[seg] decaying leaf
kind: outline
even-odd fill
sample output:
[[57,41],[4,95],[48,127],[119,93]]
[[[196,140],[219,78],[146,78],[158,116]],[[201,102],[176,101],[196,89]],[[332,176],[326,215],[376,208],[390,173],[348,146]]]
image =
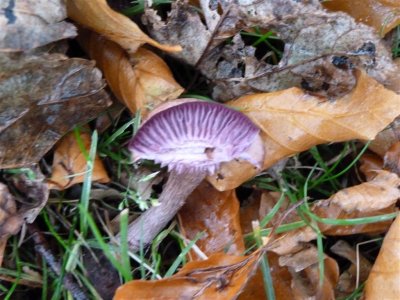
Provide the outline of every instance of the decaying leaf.
[[[145,10],[145,16],[150,32],[158,41],[166,43],[181,43],[183,51],[174,55],[197,68],[215,84],[213,96],[219,100],[226,100],[251,93],[276,91],[296,86],[302,87],[312,93],[333,98],[341,97],[352,90],[356,82],[353,72],[354,68],[361,68],[378,81],[399,92],[400,75],[398,67],[393,61],[390,52],[371,27],[357,23],[349,15],[339,12],[327,12],[318,1],[253,1],[241,0],[234,3],[230,1],[218,1],[218,5],[211,5],[205,1],[201,1],[207,26],[202,23],[198,12],[183,1],[173,2],[171,12],[164,22],[153,9]],[[256,27],[262,30],[271,30],[284,41],[285,45],[282,57],[278,65],[271,65],[255,57],[255,47],[246,46],[238,32],[242,29]],[[233,38],[227,43],[222,43],[229,38]]]
[[338,0],[332,1],[324,1],[323,6],[328,9],[334,11],[342,11],[347,13],[356,19],[356,21],[364,23],[375,28],[376,31],[382,35],[384,35],[400,24],[400,2],[393,0],[352,0],[354,1]]
[[[336,298],[343,298],[351,294],[357,287],[357,276],[359,273],[359,283],[364,282],[367,278],[371,268],[371,264],[363,255],[359,255],[359,259],[357,261],[357,255],[356,250],[343,240],[339,240],[330,248],[332,252],[340,256],[345,258],[351,262],[351,266],[341,274],[340,273],[339,281],[335,289],[335,294]],[[359,270],[357,270],[357,265],[358,267]]]
[[165,51],[180,51],[182,47],[176,46],[162,45],[152,39],[140,30],[140,29],[135,23],[125,16],[116,12],[110,8],[105,0],[95,0],[91,1],[81,0],[67,0],[67,9],[68,15],[71,19],[92,30],[102,35],[118,44],[129,53],[135,53],[140,46],[146,43]]
[[[375,216],[396,212],[396,203],[400,197],[400,192],[398,188],[400,184],[400,179],[396,174],[385,171],[378,171],[376,176],[371,181],[341,190],[326,200],[320,200],[313,203],[310,210],[319,217],[337,220],[344,219],[350,219]],[[315,239],[317,235],[311,227],[307,226],[300,229],[289,232],[276,242],[271,250],[281,255],[291,253],[300,247],[304,243]],[[323,223],[318,224],[319,228],[323,234],[337,236],[365,233],[378,233],[386,231],[390,225],[391,221],[384,221],[367,224],[363,224],[348,226],[336,226]]]
[[115,96],[134,114],[139,108],[144,115],[158,105],[165,101],[176,99],[183,92],[183,88],[176,82],[170,70],[164,61],[154,53],[146,49],[142,48],[128,57],[124,50],[114,43],[92,32],[81,30],[79,36],[79,41],[91,58],[95,60],[98,66],[103,72],[108,83]]
[[[58,143],[55,149],[53,161],[52,174],[51,178],[49,180],[49,188],[52,189],[64,190],[73,185],[84,181],[86,168],[87,168],[87,157],[82,151],[75,135],[73,131],[62,138]],[[92,177],[92,181],[97,181],[102,183],[106,183],[110,181],[103,164],[97,154],[93,164]],[[80,139],[87,155],[89,151],[91,143],[91,135],[85,131],[80,132]]]
[[376,176],[377,172],[383,169],[383,160],[377,155],[372,153],[368,153],[361,156],[360,161],[360,170],[364,175],[365,176],[367,181],[371,180]]
[[69,59],[62,55],[52,54],[53,55],[31,56],[20,55],[16,56],[0,56],[1,73],[0,80],[0,131],[0,168],[13,168],[32,164],[38,161],[55,143],[62,135],[71,130],[74,125],[86,122],[93,118],[109,105],[109,97],[103,89],[104,83],[98,69],[94,68],[93,62],[77,58]]
[[383,158],[392,145],[399,141],[400,141],[400,118],[396,118],[395,120],[376,136],[370,144],[369,147],[370,150],[376,153]]
[[400,219],[399,215],[393,223],[385,237],[379,254],[373,266],[365,286],[365,295],[366,299],[397,299],[400,293],[400,237]]
[[[330,142],[336,142],[354,139],[368,140],[373,138],[400,114],[400,96],[387,89],[364,73],[359,73],[356,88],[349,94],[334,102],[326,101],[321,103],[320,98],[309,95],[296,88],[270,93],[249,95],[227,103],[242,112],[261,128],[265,154],[264,169],[269,167],[279,160],[283,158],[308,149],[315,145]],[[238,162],[224,163],[216,176],[208,179],[218,190],[233,189],[252,177],[257,173],[255,168],[243,170],[237,166]],[[229,169],[229,173],[223,172]]]
[[232,255],[241,255],[245,250],[239,217],[239,203],[234,190],[222,192],[219,192],[208,183],[204,181],[188,198],[179,213],[179,220],[180,228],[184,235],[190,240],[194,239],[197,233],[204,232],[204,235],[200,238],[196,244],[207,256],[215,253],[222,252]]
[[66,10],[63,0],[52,0],[54,1],[42,0],[33,1],[25,0],[6,0],[0,2],[0,52],[16,52],[25,51],[51,43],[51,42],[76,36],[76,30],[73,25],[63,21],[66,17]]
[[389,170],[399,175],[400,173],[400,142],[395,142],[389,149],[385,154],[384,159],[384,167]]
[[19,230],[23,222],[23,220],[18,216],[16,214],[17,209],[14,197],[11,195],[6,185],[0,183],[0,239],[3,240],[3,239],[7,240],[7,236],[16,234]]
[[113,300],[151,299],[233,299],[238,296],[254,272],[259,258],[259,253],[256,252],[249,256],[231,256],[220,253],[212,255],[209,259],[202,261],[196,261],[187,263],[178,273],[171,277],[156,281],[133,280],[118,288]]

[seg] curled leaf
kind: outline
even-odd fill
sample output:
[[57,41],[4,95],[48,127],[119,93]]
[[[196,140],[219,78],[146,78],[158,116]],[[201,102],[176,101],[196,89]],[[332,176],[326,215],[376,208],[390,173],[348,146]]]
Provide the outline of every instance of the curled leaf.
[[[354,139],[361,139],[365,140],[372,139],[400,114],[400,96],[384,87],[364,73],[360,73],[356,87],[353,92],[334,102],[328,101],[321,102],[320,98],[309,95],[297,88],[293,88],[277,92],[244,96],[227,104],[245,113],[261,129],[265,152],[264,169],[268,168],[281,159],[306,150],[315,145],[330,142],[336,142]],[[215,178],[211,181],[219,190],[235,188],[255,174],[255,169],[247,171],[246,175],[240,168],[229,168],[230,165],[235,166],[237,162],[225,164],[224,170],[230,170],[228,174],[221,171],[217,174],[224,179]],[[236,176],[240,180],[235,180]]]
[[128,57],[125,51],[118,45],[92,32],[80,30],[79,41],[91,58],[95,60],[98,66],[103,72],[106,79],[114,95],[134,114],[139,108],[144,115],[158,105],[165,101],[175,99],[183,92],[183,88],[176,82],[170,70],[165,62],[158,56],[149,50],[142,48]]
[[398,216],[391,226],[385,237],[378,256],[373,266],[365,286],[365,293],[366,299],[397,299],[400,293],[400,237],[400,217]]
[[140,46],[146,43],[165,51],[180,51],[182,47],[176,46],[164,45],[160,44],[145,34],[140,29],[135,23],[125,16],[116,12],[110,8],[105,0],[94,0],[90,1],[82,0],[67,0],[67,9],[68,15],[71,19],[88,28],[102,35],[118,44],[129,53],[135,53]]
[[[62,138],[57,145],[54,154],[52,171],[52,175],[49,181],[49,188],[52,189],[64,190],[73,185],[84,181],[87,164],[87,153],[89,153],[91,142],[91,135],[87,132],[81,132],[79,139],[84,149],[81,148],[73,131]],[[110,181],[106,171],[100,158],[96,155],[93,165],[92,176],[92,181],[97,181],[102,183],[106,183]],[[86,151],[86,157],[85,154],[82,150]]]

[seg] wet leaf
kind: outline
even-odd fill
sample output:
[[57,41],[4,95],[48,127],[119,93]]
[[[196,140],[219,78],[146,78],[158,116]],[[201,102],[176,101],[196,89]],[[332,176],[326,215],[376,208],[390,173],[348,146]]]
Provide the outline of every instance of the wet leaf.
[[104,84],[99,70],[94,67],[92,62],[78,58],[68,59],[64,55],[53,54],[40,56],[0,56],[1,73],[0,80],[0,131],[0,168],[14,168],[32,164],[40,160],[45,153],[67,132],[71,130],[76,124],[85,123],[96,116],[109,105],[109,97],[103,90]]
[[129,53],[135,53],[140,46],[146,43],[165,51],[180,51],[182,47],[178,46],[162,45],[152,39],[140,30],[140,29],[135,23],[125,16],[111,9],[105,0],[95,0],[91,1],[81,0],[67,0],[67,7],[68,17],[82,25],[104,36],[108,39],[118,44]]
[[[49,181],[49,188],[51,189],[64,190],[75,184],[84,182],[85,173],[87,166],[87,155],[88,155],[91,143],[91,135],[86,131],[82,131],[80,134],[80,139],[86,153],[83,153],[76,136],[74,132],[72,132],[63,137],[57,144],[54,153],[52,171],[52,175]],[[92,181],[97,181],[102,183],[106,183],[110,181],[103,164],[99,157],[96,155],[93,165],[92,176]]]
[[384,35],[400,24],[400,2],[393,0],[354,0],[350,2],[345,0],[336,0],[332,1],[327,1],[323,2],[323,6],[328,9],[334,11],[343,11],[354,17],[356,21],[364,23],[375,28],[376,31],[382,35]]
[[[386,89],[380,84],[362,72],[359,76],[357,86],[353,92],[334,102],[321,102],[319,98],[307,94],[296,88],[272,93],[256,94],[242,97],[237,100],[229,102],[228,105],[241,111],[261,128],[265,154],[264,169],[268,168],[281,159],[306,150],[315,145],[330,142],[336,142],[354,139],[361,139],[366,140],[374,138],[378,132],[385,128],[400,112],[400,96]],[[240,169],[237,162],[224,164],[217,174],[218,178],[214,178],[210,181],[218,190],[233,189],[256,174],[254,169]],[[225,174],[223,170],[230,170]]]
[[204,235],[200,238],[196,244],[207,256],[220,252],[224,252],[231,255],[241,255],[245,250],[239,217],[239,203],[234,190],[222,192],[218,192],[208,182],[203,182],[188,198],[185,204],[179,212],[179,220],[180,228],[187,239],[192,240],[200,232],[204,232]]
[[94,33],[81,30],[79,40],[81,44],[92,59],[96,60],[97,65],[102,71],[114,95],[134,114],[139,108],[144,115],[158,105],[165,101],[176,99],[183,92],[183,88],[176,82],[170,70],[164,61],[154,53],[144,48],[140,49],[129,57],[118,45]]
[[127,283],[117,289],[114,300],[143,299],[233,299],[238,296],[254,272],[260,254],[256,252],[251,255],[243,257],[226,255],[221,253],[212,255],[208,260],[189,262],[174,276],[157,281],[153,281],[135,280]]
[[0,2],[0,28],[2,28],[0,34],[0,52],[14,52],[25,51],[51,43],[51,42],[73,37],[76,35],[76,30],[73,25],[63,21],[66,17],[66,12],[65,5],[63,0],[55,0],[51,1],[43,0],[32,1],[26,0],[6,0]]
[[400,292],[400,247],[400,217],[398,216],[391,226],[385,237],[379,254],[373,266],[365,286],[365,295],[366,299],[397,299]]

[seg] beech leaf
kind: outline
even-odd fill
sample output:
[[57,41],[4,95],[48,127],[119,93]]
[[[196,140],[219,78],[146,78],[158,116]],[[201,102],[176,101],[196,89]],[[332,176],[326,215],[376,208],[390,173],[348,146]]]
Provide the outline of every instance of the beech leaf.
[[59,54],[37,56],[29,56],[21,55],[17,57],[0,56],[0,63],[3,73],[0,79],[0,136],[0,168],[12,168],[30,165],[39,161],[42,157],[65,133],[69,131],[77,124],[86,122],[95,117],[110,104],[109,97],[103,89],[104,85],[100,71],[94,67],[93,62],[76,58],[69,59]]
[[80,24],[102,35],[118,44],[129,53],[135,53],[140,46],[146,43],[165,51],[180,51],[182,47],[178,46],[163,45],[152,39],[140,30],[140,29],[135,23],[125,16],[111,9],[105,0],[93,0],[89,1],[85,0],[67,0],[67,11],[70,18]]
[[143,115],[164,101],[176,99],[184,90],[175,80],[170,70],[165,62],[158,56],[149,50],[142,48],[135,53],[128,56],[122,48],[113,42],[106,39],[92,32],[81,30],[78,40],[92,59],[96,60],[97,66],[102,70],[109,85],[114,94],[121,102],[127,106],[131,113],[135,114],[136,110],[140,109]]
[[[49,181],[49,188],[52,189],[64,190],[73,185],[84,181],[87,162],[87,158],[80,147],[74,132],[71,132],[65,136],[57,143],[54,154],[52,171],[52,175]],[[106,171],[100,158],[96,155],[93,165],[92,176],[92,181],[97,181],[102,183],[106,183],[110,181]],[[80,138],[85,149],[89,154],[91,142],[91,135],[87,132],[81,132]]]
[[[351,93],[334,102],[328,101],[323,101],[319,98],[305,93],[297,87],[277,92],[244,96],[227,104],[232,107],[238,109],[248,116],[261,129],[265,152],[264,169],[268,168],[281,159],[306,150],[318,144],[356,139],[368,140],[373,138],[400,114],[400,96],[384,87],[364,73],[359,73],[357,85]],[[218,190],[233,189],[252,177],[257,173],[256,169],[246,169],[247,173],[243,174],[243,170],[235,163],[224,163],[217,176],[209,177],[210,181]],[[224,173],[227,169],[230,173]]]
[[400,237],[400,218],[398,215],[395,221],[394,221],[386,235],[377,258],[373,266],[365,286],[365,295],[366,299],[397,299],[400,293]]

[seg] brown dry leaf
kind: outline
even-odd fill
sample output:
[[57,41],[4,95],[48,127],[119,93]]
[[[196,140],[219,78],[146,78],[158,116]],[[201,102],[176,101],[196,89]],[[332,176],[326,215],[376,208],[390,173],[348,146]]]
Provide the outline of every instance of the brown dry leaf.
[[356,19],[356,21],[364,23],[375,28],[375,30],[383,36],[391,30],[400,24],[400,2],[396,0],[355,0],[351,1],[343,0],[336,0],[332,1],[325,1],[321,4],[326,8],[333,11],[342,11],[347,13]]
[[[75,184],[84,182],[85,173],[87,166],[87,161],[85,156],[80,147],[74,132],[71,132],[65,136],[57,143],[54,154],[52,170],[52,175],[49,181],[49,189],[64,190]],[[93,165],[92,176],[92,181],[98,181],[96,182],[106,183],[110,181],[103,164],[98,155],[96,155]],[[80,138],[85,149],[89,153],[91,142],[91,135],[85,131],[80,132]]]
[[[244,0],[236,1],[219,1],[217,6],[214,1],[201,1],[206,24],[203,23],[199,12],[184,1],[174,2],[170,13],[165,21],[160,18],[155,10],[149,9],[145,10],[145,18],[151,33],[158,41],[170,43],[181,43],[183,51],[174,55],[187,63],[196,67],[215,84],[213,97],[218,100],[227,100],[247,94],[259,92],[268,92],[285,89],[295,86],[301,87],[313,93],[331,98],[337,98],[351,91],[356,82],[353,72],[354,67],[363,69],[371,76],[381,83],[398,92],[400,79],[399,68],[393,61],[391,53],[371,27],[355,22],[353,18],[344,13],[326,11],[318,1],[255,1],[250,3]],[[256,26],[261,30],[272,30],[285,44],[282,58],[277,65],[272,65],[255,57],[255,47],[246,46],[238,32],[244,28],[251,28]],[[233,38],[227,43],[221,43],[228,38]]]
[[364,282],[367,278],[369,273],[372,266],[370,262],[361,254],[359,256],[359,261],[357,261],[357,254],[355,250],[346,241],[340,240],[329,249],[334,253],[345,258],[351,262],[351,266],[340,275],[338,284],[335,289],[335,294],[336,298],[344,298],[354,292],[357,287],[356,285],[357,281],[357,264],[359,267],[359,282]]
[[127,106],[131,113],[135,113],[139,108],[144,115],[156,106],[165,101],[175,99],[185,90],[176,82],[167,64],[159,57],[151,51],[142,48],[128,57],[124,50],[114,43],[92,32],[81,30],[79,36],[79,41],[91,58],[96,60],[97,66],[102,70],[109,85],[115,96],[123,103]]
[[66,12],[65,5],[63,0],[55,0],[51,1],[45,0],[35,0],[37,1],[21,0],[17,1],[10,0],[8,1],[0,1],[0,52],[14,52],[25,51],[51,43],[62,39],[74,37],[77,31],[73,25],[63,21],[66,17]]
[[390,148],[393,144],[399,141],[400,141],[400,118],[396,118],[390,125],[378,134],[370,144],[369,147],[370,150],[376,153],[383,158],[385,154]]
[[[237,100],[229,102],[228,105],[243,112],[261,129],[265,152],[264,169],[268,168],[281,159],[306,150],[315,145],[330,142],[336,142],[354,139],[361,139],[365,140],[372,139],[400,114],[400,96],[387,89],[364,73],[359,73],[357,85],[353,92],[334,102],[326,101],[321,103],[320,98],[309,95],[297,88],[272,93],[256,94],[242,97]],[[216,176],[210,178],[210,182],[219,190],[232,189],[238,186],[256,174],[254,168],[247,173],[237,166],[239,162],[225,163]],[[223,170],[229,170],[229,173],[224,173]]]
[[[185,237],[192,241],[199,232],[205,232],[202,237],[196,244],[207,256],[219,252],[224,252],[231,255],[241,255],[245,250],[239,217],[239,203],[234,190],[222,192],[217,191],[208,182],[203,182],[187,199],[185,204],[179,212],[179,220],[180,228]],[[198,259],[194,253],[192,253],[192,259]]]
[[[376,216],[396,212],[396,203],[400,196],[400,191],[398,187],[400,184],[400,179],[396,174],[385,171],[377,171],[377,175],[371,181],[341,190],[326,200],[320,200],[313,203],[310,210],[320,218],[339,219],[349,219]],[[302,247],[302,244],[315,239],[317,235],[311,227],[307,226],[282,235],[270,250],[281,255],[292,253]],[[347,226],[338,226],[321,223],[318,224],[319,228],[323,234],[336,236],[349,235],[363,233],[378,233],[385,232],[390,225],[391,221],[384,221],[375,223]]]
[[385,154],[384,157],[384,167],[389,170],[399,175],[400,175],[400,141],[395,143],[394,143]]
[[385,237],[378,256],[373,266],[365,286],[365,297],[367,300],[380,299],[397,299],[400,294],[400,237],[400,216],[397,216],[396,220],[394,221]]
[[134,280],[127,283],[118,288],[113,300],[153,299],[234,299],[240,294],[247,282],[253,274],[258,263],[260,253],[256,252],[249,256],[231,256],[220,253],[212,255],[208,260],[190,262],[183,267],[179,272],[171,277],[156,281]]
[[76,124],[85,123],[96,116],[109,105],[109,97],[103,89],[104,85],[100,71],[94,67],[93,62],[77,58],[69,59],[62,55],[52,54],[53,55],[31,56],[20,55],[16,56],[0,56],[1,71],[0,76],[0,126],[0,168],[12,168],[30,165],[38,161],[64,134],[72,129]]
[[[16,215],[17,210],[15,200],[13,196],[10,193],[6,185],[0,183],[0,239],[6,241],[9,235],[13,235],[18,232],[23,222],[22,218]],[[1,256],[3,257],[3,252]]]
[[104,36],[108,39],[118,44],[129,53],[135,53],[140,46],[146,43],[165,51],[181,51],[181,46],[162,45],[152,39],[140,30],[140,28],[131,20],[125,16],[111,9],[105,0],[94,0],[90,1],[84,0],[67,0],[67,7],[68,17],[86,27]]
[[383,169],[383,160],[377,155],[372,153],[369,153],[362,155],[360,159],[360,166],[359,168],[366,178],[367,182],[371,180],[376,176],[377,172]]

